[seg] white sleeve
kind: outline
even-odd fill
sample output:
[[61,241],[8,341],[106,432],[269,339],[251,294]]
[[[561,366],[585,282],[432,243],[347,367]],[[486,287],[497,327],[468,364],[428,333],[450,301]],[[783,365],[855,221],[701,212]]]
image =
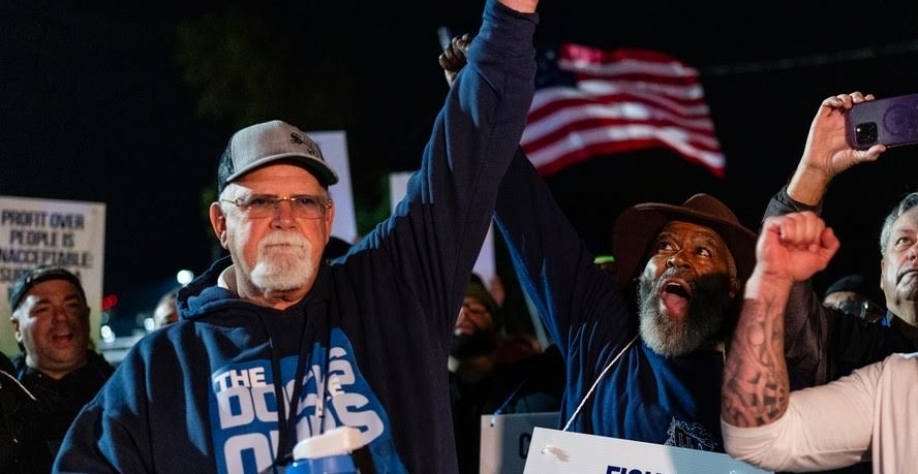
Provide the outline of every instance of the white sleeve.
[[817,471],[842,467],[856,463],[869,456],[874,418],[875,398],[879,380],[885,361],[869,365],[829,384],[792,392],[787,412],[775,422],[759,427],[747,428],[733,426],[721,419],[725,450],[733,457],[762,468],[777,471]]

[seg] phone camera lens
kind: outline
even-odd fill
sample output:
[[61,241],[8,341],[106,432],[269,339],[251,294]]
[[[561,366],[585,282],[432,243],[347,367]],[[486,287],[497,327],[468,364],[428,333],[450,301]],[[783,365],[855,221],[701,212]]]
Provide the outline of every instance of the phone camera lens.
[[866,122],[857,125],[855,129],[855,136],[858,145],[869,145],[875,143],[878,139],[878,130],[876,122]]

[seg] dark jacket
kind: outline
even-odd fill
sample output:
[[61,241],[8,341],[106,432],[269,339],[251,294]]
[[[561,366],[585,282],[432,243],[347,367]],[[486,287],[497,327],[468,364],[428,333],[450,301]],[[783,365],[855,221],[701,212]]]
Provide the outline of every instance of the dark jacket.
[[[142,338],[119,365],[111,382],[77,419],[58,458],[56,472],[198,473],[262,472],[283,461],[297,441],[342,425],[359,427],[376,472],[452,474],[457,470],[450,414],[447,361],[450,337],[468,282],[490,223],[499,183],[520,140],[532,94],[535,65],[532,45],[536,15],[518,14],[492,0],[486,4],[482,28],[468,52],[469,64],[459,75],[436,122],[419,171],[409,181],[407,193],[390,218],[378,225],[343,257],[321,265],[308,297],[283,312],[244,301],[218,285],[218,276],[230,262],[222,259],[178,294],[179,321]],[[296,400],[293,416],[281,397]]]
[[87,363],[82,367],[69,373],[60,379],[54,379],[26,366],[24,355],[19,355],[13,359],[17,377],[22,384],[36,399],[37,409],[33,411],[29,421],[29,435],[22,440],[23,450],[29,456],[25,464],[29,467],[23,472],[32,472],[45,474],[51,471],[52,464],[68,429],[79,412],[99,391],[115,369],[99,354],[93,351],[87,351]]
[[28,457],[35,448],[30,444],[29,440],[33,439],[40,424],[38,406],[34,396],[16,379],[14,366],[6,356],[0,352],[0,419],[0,466],[0,474],[20,474],[32,472],[41,472],[39,468],[31,469],[32,462]]
[[454,374],[450,374],[452,413],[455,430],[460,474],[478,474],[480,469],[481,415],[554,412],[559,409],[564,387],[564,363],[557,346],[551,345],[543,352],[506,364],[498,364],[494,370],[480,380],[469,382],[463,381]]

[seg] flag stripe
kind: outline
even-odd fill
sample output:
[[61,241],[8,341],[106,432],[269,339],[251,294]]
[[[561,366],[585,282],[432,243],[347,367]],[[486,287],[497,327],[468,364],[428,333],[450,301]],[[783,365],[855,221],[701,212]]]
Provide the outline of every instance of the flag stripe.
[[650,121],[663,121],[701,133],[713,134],[713,124],[708,116],[695,114],[674,113],[670,110],[659,107],[623,94],[612,100],[598,100],[575,97],[569,99],[555,98],[537,110],[531,111],[523,137],[524,141],[536,140],[554,129],[566,127],[577,120],[590,119],[633,121],[639,122]]
[[[644,149],[661,148],[661,144],[655,140],[631,140],[627,142],[604,142],[588,145],[583,148],[570,153],[561,155],[556,159],[539,168],[542,174],[550,175],[560,171],[564,168],[587,160],[597,155],[607,155],[638,151]],[[716,166],[712,167],[700,159],[692,155],[683,157],[688,161],[708,169],[711,173],[718,177],[724,177],[723,169]]]
[[556,65],[559,70],[572,73],[575,80],[573,85],[553,85],[538,88],[531,106],[521,145],[541,173],[549,174],[596,155],[624,153],[633,150],[661,147],[669,148],[691,162],[704,166],[717,176],[723,176],[725,165],[696,70],[676,59],[655,51],[626,49],[606,51],[575,44],[565,44],[560,47]]
[[528,122],[537,122],[543,117],[563,107],[593,104],[605,105],[613,107],[623,102],[630,102],[641,103],[651,109],[660,109],[671,114],[687,117],[699,117],[710,123],[709,110],[705,102],[676,102],[652,93],[604,91],[600,93],[593,93],[579,89],[560,87],[555,87],[538,90],[533,99],[528,118]]
[[[682,127],[674,126],[666,122],[640,122],[621,120],[586,119],[574,122],[570,126],[554,130],[539,139],[528,141],[523,149],[535,151],[544,148],[548,148],[555,142],[566,140],[568,136],[575,137],[579,134],[594,133],[595,130],[603,129],[618,130],[634,130],[638,131],[650,129],[655,130],[666,130],[667,135],[678,135],[681,140],[703,151],[714,153],[719,153],[719,144],[707,134],[691,132]],[[571,130],[577,130],[577,133],[570,133]],[[638,135],[633,138],[638,139],[642,137]],[[636,128],[628,128],[632,125]]]
[[637,125],[625,125],[617,127],[604,127],[575,134],[569,134],[564,139],[538,149],[523,148],[529,158],[542,174],[552,174],[568,166],[600,154],[613,154],[652,148],[666,147],[678,152],[685,158],[708,169],[716,176],[720,177],[724,175],[724,159],[720,153],[700,149],[687,141],[678,129]]
[[587,76],[606,77],[627,76],[635,74],[642,74],[654,78],[658,81],[680,82],[684,84],[698,84],[698,71],[676,59],[661,53],[644,50],[630,49],[621,49],[608,52],[580,45],[566,44],[561,46],[559,68]]

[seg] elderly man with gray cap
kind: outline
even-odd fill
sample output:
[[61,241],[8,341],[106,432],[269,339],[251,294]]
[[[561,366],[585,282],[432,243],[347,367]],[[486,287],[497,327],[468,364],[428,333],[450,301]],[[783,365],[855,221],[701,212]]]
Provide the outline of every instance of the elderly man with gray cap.
[[500,182],[519,142],[532,96],[535,69],[533,37],[538,19],[535,0],[487,0],[480,34],[469,50],[469,73],[458,79],[437,118],[420,164],[395,212],[341,257],[327,260],[322,254],[331,234],[335,210],[328,188],[339,179],[308,135],[284,121],[271,121],[246,127],[233,135],[218,165],[219,197],[209,208],[213,231],[229,254],[178,292],[179,321],[146,336],[126,355],[109,384],[74,422],[56,463],[57,472],[147,472],[240,473],[283,472],[291,459],[293,448],[302,441],[340,427],[358,428],[359,437],[350,448],[361,472],[456,474],[457,467],[446,370],[450,337],[474,265],[488,230]]
[[115,370],[101,355],[93,350],[90,335],[90,311],[82,284],[77,275],[63,267],[47,265],[36,267],[25,272],[9,286],[9,300],[12,311],[11,320],[17,341],[23,353],[13,358],[17,378],[36,400],[37,408],[25,421],[20,442],[26,460],[21,463],[28,468],[24,472],[49,472],[60,445],[71,423],[85,404],[93,398]]

